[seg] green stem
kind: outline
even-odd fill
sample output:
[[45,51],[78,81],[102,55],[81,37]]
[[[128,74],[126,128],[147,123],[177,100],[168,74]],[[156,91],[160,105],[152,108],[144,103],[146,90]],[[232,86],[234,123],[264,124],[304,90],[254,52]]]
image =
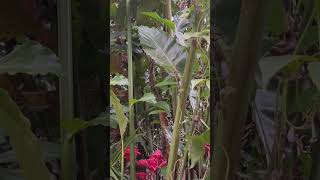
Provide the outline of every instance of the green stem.
[[[170,148],[166,178],[168,180],[172,179],[172,175],[175,163],[177,158],[177,154],[179,142],[179,138],[181,119],[184,116],[186,100],[189,90],[189,88],[192,76],[192,69],[194,61],[196,57],[196,55],[197,39],[193,38],[188,57],[185,66],[183,75],[184,75],[181,87],[179,89],[179,93],[177,102],[177,106],[174,120],[173,135],[173,140],[171,145]],[[196,32],[196,26],[194,26],[192,31]],[[196,13],[196,18],[194,19],[197,19],[198,15],[197,11]]]
[[[62,72],[59,80],[60,94],[60,121],[67,120],[74,118],[73,95],[73,70],[72,47],[72,31],[71,4],[71,0],[59,0],[57,5],[58,9],[58,32],[59,38],[58,36],[59,45],[58,43],[59,51],[58,53],[61,60]],[[77,176],[76,164],[76,160],[75,141],[73,137],[70,140],[66,131],[61,127],[61,137],[62,141],[61,152],[61,180],[76,180]]]
[[226,93],[223,98],[223,109],[222,113],[223,119],[218,122],[217,133],[213,156],[214,157],[212,175],[213,173],[213,179],[218,180],[226,179],[231,180],[235,179],[239,164],[241,144],[241,138],[244,127],[249,105],[254,92],[254,80],[263,32],[263,25],[267,0],[243,0],[239,22],[239,26],[237,31],[236,40],[233,47],[234,47],[230,61],[231,62],[230,71],[227,81]]
[[[188,135],[192,136],[194,134],[195,126],[195,121],[196,123],[195,119],[199,113],[200,101],[200,92],[201,92],[199,88],[197,94],[196,104],[193,116],[192,117],[192,122],[191,129],[188,133]],[[190,148],[191,148],[189,143],[187,143],[186,147],[187,147],[184,153],[182,161],[182,165],[180,167],[178,175],[180,176],[180,179],[182,179],[183,174],[185,165],[186,165],[189,149]]]
[[[129,84],[128,89],[129,99],[133,99],[133,71],[132,52],[132,42],[131,29],[130,0],[126,0],[126,4],[127,24],[127,47],[128,67],[128,78]],[[130,142],[130,179],[135,180],[135,158],[134,151],[135,141]],[[129,105],[129,134],[130,136],[134,136],[135,132],[134,119],[134,107],[133,105]]]
[[121,175],[121,180],[124,179],[124,141],[122,136],[121,138],[121,173],[122,177]]
[[[171,22],[172,16],[172,11],[171,4],[171,0],[166,0],[166,19],[170,20]],[[167,30],[170,35],[173,36],[173,31],[168,27],[167,26]]]

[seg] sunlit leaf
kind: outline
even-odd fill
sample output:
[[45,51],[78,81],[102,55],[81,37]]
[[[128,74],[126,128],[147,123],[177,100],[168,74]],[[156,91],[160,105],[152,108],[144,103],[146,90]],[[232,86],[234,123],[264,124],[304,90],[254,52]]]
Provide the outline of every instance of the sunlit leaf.
[[113,106],[116,112],[116,114],[120,131],[120,134],[123,138],[124,133],[125,133],[128,121],[127,117],[125,116],[123,107],[120,103],[120,101],[111,89],[110,91],[110,98]]
[[138,30],[141,44],[145,53],[149,56],[154,60],[156,64],[164,68],[169,75],[180,74],[184,66],[183,65],[185,62],[187,57],[187,53],[185,48],[176,43],[176,41],[166,33],[162,31],[155,28],[151,28],[144,26],[140,26]]
[[144,96],[137,100],[138,99],[129,99],[129,104],[132,105],[138,102],[146,102],[151,104],[155,104],[157,102],[156,100],[156,96],[155,98],[154,94],[150,93],[146,93],[145,95],[144,93]]
[[151,18],[159,22],[164,24],[171,29],[174,29],[175,27],[175,23],[165,18],[161,18],[156,12],[144,12],[140,13]]
[[127,85],[129,84],[128,80],[125,76],[121,75],[117,75],[113,77],[110,81],[110,85],[117,85],[122,86]]

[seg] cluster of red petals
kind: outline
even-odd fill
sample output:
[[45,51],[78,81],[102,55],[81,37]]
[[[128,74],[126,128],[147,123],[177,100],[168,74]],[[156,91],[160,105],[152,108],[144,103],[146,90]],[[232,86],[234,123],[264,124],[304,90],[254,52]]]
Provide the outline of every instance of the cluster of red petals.
[[[130,161],[130,147],[127,147],[125,150],[124,155],[124,159],[125,157],[126,161]],[[134,153],[135,157],[140,156],[138,155],[142,155],[141,154],[136,146],[135,148],[134,146]]]
[[148,174],[144,172],[137,172],[136,175],[136,179],[139,180],[147,180],[147,178]]
[[205,148],[205,154],[210,160],[210,156],[211,148],[210,144],[206,144],[204,148]]
[[[148,159],[144,159],[138,160],[136,164],[138,168],[139,167],[144,167],[148,169],[151,173],[154,173],[161,168],[167,165],[167,161],[164,158],[161,151],[160,150],[156,150],[153,154],[150,155]],[[142,174],[138,174],[142,177],[136,179],[143,180],[144,180],[141,175]]]

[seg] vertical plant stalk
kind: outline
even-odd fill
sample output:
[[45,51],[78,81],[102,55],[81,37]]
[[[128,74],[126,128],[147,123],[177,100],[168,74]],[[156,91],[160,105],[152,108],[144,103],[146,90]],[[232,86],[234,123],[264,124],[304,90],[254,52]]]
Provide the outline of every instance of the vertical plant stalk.
[[[128,79],[129,83],[128,88],[129,99],[133,99],[133,93],[134,95],[133,88],[133,71],[132,52],[132,44],[131,27],[131,23],[130,4],[130,0],[126,0],[126,5],[127,25],[127,47],[128,67]],[[135,158],[134,151],[135,141],[130,142],[130,179],[135,180]],[[133,137],[135,133],[134,118],[134,106],[129,104],[129,137]]]
[[[163,154],[165,158],[168,158],[170,147],[168,140],[167,134],[168,126],[168,121],[167,114],[166,112],[162,112],[159,114],[160,124],[163,134],[163,140],[162,138],[164,152]],[[161,94],[155,85],[156,81],[155,69],[155,65],[154,61],[150,59],[149,70],[149,84],[151,88],[157,99],[157,101],[163,101]]]
[[[189,90],[191,80],[192,76],[192,68],[196,57],[197,39],[192,37],[192,41],[187,60],[185,66],[183,75],[183,79],[181,87],[179,89],[176,112],[175,114],[173,132],[172,143],[170,147],[169,159],[168,160],[168,165],[166,173],[166,178],[167,180],[171,180],[173,171],[177,157],[177,153],[179,144],[179,138],[181,119],[184,116],[185,108],[186,101]],[[193,28],[193,31],[196,32],[197,30],[197,26],[195,25],[197,21],[198,17],[198,10],[196,10],[195,21]]]
[[[71,24],[72,26],[71,11],[71,0],[58,0],[58,36],[59,44],[58,42],[59,50],[59,56],[61,60],[62,69],[62,73],[59,80],[60,94],[60,121],[72,119],[74,114],[73,109],[74,102],[73,95],[73,72],[72,49],[72,31]],[[62,151],[61,152],[61,180],[76,180],[77,176],[76,165],[76,159],[75,142],[73,136],[70,140],[66,131],[64,131],[61,126]]]
[[[166,14],[166,19],[170,20],[171,22],[172,16],[172,9],[171,0],[166,0],[166,11],[165,16]],[[173,33],[172,28],[171,30],[168,26],[167,29],[167,30],[170,35],[173,36]]]
[[[213,179],[220,180],[227,178],[229,180],[234,180],[235,178],[239,163],[240,157],[241,137],[244,127],[244,125],[253,91],[255,74],[260,49],[263,30],[263,24],[266,4],[266,0],[243,0],[236,39],[233,52],[231,58],[230,74],[227,80],[227,88],[223,103],[223,119],[219,120],[217,129],[216,144],[214,148],[213,158],[214,156],[212,175]],[[230,172],[226,172],[228,168]]]

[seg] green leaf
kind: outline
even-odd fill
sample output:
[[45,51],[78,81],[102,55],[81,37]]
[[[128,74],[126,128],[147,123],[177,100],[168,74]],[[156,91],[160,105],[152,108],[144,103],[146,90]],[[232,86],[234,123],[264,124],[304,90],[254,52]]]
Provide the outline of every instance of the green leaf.
[[156,96],[155,98],[154,94],[150,93],[145,93],[143,97],[139,99],[139,101],[144,102],[151,103],[149,104],[154,104],[158,101],[156,101]]
[[154,106],[163,110],[166,112],[170,112],[170,107],[168,103],[164,101],[161,101],[157,102],[157,103],[152,106]]
[[110,80],[110,84],[111,86],[114,85],[124,86],[125,85],[127,86],[129,84],[128,80],[125,76],[121,75],[117,75],[115,76]]
[[317,86],[318,90],[320,90],[320,62],[313,62],[309,64],[308,68],[310,76],[314,84]]
[[165,69],[170,75],[179,74],[179,70],[182,71],[185,62],[187,57],[187,53],[185,48],[178,44],[172,37],[168,36],[168,34],[163,31],[159,30],[155,28],[151,28],[144,26],[140,26],[138,30],[141,44],[145,53],[153,59],[155,63]]
[[70,120],[66,120],[62,121],[62,125],[61,125],[69,134],[70,132],[70,137],[74,136],[77,133],[82,130],[87,128],[88,126],[89,128],[89,125],[87,121],[77,118]]
[[116,112],[117,119],[120,131],[120,134],[123,139],[124,132],[125,133],[128,121],[127,117],[125,116],[123,107],[120,103],[120,101],[111,89],[110,92],[111,98],[110,96],[111,102]]
[[158,83],[154,86],[156,87],[171,86],[177,86],[178,85],[176,81],[165,80],[163,81]]
[[196,164],[204,155],[204,146],[205,144],[202,137],[200,136],[195,136],[190,139],[192,139],[191,145],[192,143],[191,147],[192,145],[190,152],[191,164],[191,168],[193,168]]
[[15,103],[9,96],[7,92],[0,88],[0,126],[10,138],[10,142],[17,156],[18,161],[20,166],[23,170],[23,175],[26,180],[50,180],[50,174],[44,162],[42,149],[38,140],[31,130],[31,126],[29,121],[22,113],[19,108]]
[[166,111],[160,110],[155,110],[153,111],[152,111],[148,114],[151,115],[158,114]]
[[196,136],[192,136],[191,139],[191,149],[190,153],[191,163],[191,168],[193,168],[200,159],[204,156],[204,152],[205,148],[204,149],[205,144],[209,144],[210,142],[210,129],[204,132],[200,135]]
[[262,75],[262,82],[263,88],[266,88],[270,80],[275,74],[281,70],[287,75],[291,73],[295,73],[303,63],[308,62],[318,61],[318,59],[314,57],[310,56],[299,56],[285,55],[283,56],[273,56],[262,58],[259,63]]
[[138,99],[131,99],[129,100],[129,104],[132,105],[138,102],[146,102],[151,104],[155,104],[157,102],[156,100],[156,96],[155,98],[154,94],[150,93],[145,93],[143,97],[137,100]]
[[206,83],[206,79],[195,79],[191,80],[191,89],[194,89],[195,87],[204,83]]
[[21,73],[25,73],[33,75],[36,74],[43,74],[52,73],[60,76],[61,70],[61,66],[58,61],[58,57],[54,53],[54,52],[38,43],[37,42],[28,40],[23,44],[18,46],[11,52],[5,56],[0,58],[0,73],[7,73],[12,74]]
[[165,18],[161,18],[156,12],[142,12],[141,14],[149,17],[159,22],[164,24],[168,27],[173,30],[175,27],[175,23]]

